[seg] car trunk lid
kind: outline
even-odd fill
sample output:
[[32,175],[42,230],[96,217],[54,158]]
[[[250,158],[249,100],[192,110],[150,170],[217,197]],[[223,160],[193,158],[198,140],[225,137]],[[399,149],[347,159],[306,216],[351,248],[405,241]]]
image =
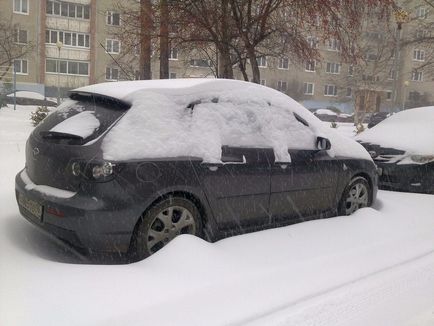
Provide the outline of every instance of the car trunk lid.
[[33,131],[26,144],[26,167],[28,176],[36,184],[49,186],[70,191],[77,191],[82,179],[72,173],[73,162],[89,162],[103,159],[100,143],[103,136],[122,116],[130,108],[127,104],[104,97],[87,96],[77,95],[72,97],[76,100],[68,100],[52,113]]

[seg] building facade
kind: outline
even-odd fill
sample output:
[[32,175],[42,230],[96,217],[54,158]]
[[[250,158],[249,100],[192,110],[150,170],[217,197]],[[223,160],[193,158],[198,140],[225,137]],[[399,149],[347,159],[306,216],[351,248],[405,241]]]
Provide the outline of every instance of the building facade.
[[[0,18],[11,20],[17,31],[18,42],[32,43],[32,50],[14,62],[18,90],[32,90],[54,98],[59,90],[64,95],[66,90],[94,83],[137,78],[138,72],[138,54],[123,55],[124,45],[117,32],[123,21],[115,0],[79,0],[61,1],[39,0],[0,0]],[[332,40],[319,41],[316,35],[307,36],[311,45],[319,48],[322,57],[321,61],[308,60],[297,64],[285,57],[280,58],[262,57],[258,58],[261,74],[261,84],[271,87],[288,94],[309,108],[335,107],[348,113],[353,110],[356,96],[366,90],[378,92],[375,107],[368,110],[389,110],[413,106],[417,103],[434,101],[433,95],[434,81],[422,67],[429,60],[434,60],[429,50],[420,45],[401,47],[393,55],[379,47],[388,43],[382,26],[372,29],[372,25],[367,19],[364,30],[367,47],[366,60],[368,64],[361,69],[341,61],[339,42]],[[202,51],[182,51],[172,47],[170,55],[170,78],[214,77],[213,60]],[[402,25],[399,36],[402,41],[416,35],[431,32],[422,30],[420,21],[430,21],[429,9],[423,1],[403,1],[403,6],[408,12],[412,20]],[[158,78],[158,54],[153,61],[153,78]],[[380,52],[389,54],[383,56],[381,68],[378,64]],[[241,73],[235,70],[235,78],[242,79]]]

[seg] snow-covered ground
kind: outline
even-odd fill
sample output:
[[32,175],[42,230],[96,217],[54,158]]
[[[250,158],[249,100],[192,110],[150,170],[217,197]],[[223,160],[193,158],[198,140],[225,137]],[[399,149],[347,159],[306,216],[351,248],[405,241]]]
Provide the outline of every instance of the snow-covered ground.
[[378,200],[374,207],[361,210],[352,216],[313,221],[226,239],[212,244],[191,236],[180,236],[158,253],[144,261],[128,265],[95,265],[85,264],[42,234],[19,215],[14,196],[14,175],[24,166],[24,143],[32,128],[28,117],[32,108],[19,106],[16,112],[7,107],[0,110],[0,325],[200,325],[351,325],[433,326],[434,320],[434,196],[380,191]]

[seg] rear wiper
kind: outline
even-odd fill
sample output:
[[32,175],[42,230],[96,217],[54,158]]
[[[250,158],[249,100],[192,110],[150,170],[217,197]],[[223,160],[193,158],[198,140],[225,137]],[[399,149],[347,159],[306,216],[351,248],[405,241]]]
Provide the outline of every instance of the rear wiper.
[[43,131],[39,132],[40,136],[44,138],[45,139],[67,139],[76,140],[81,142],[85,139],[84,138],[78,135],[71,134],[67,133],[52,131]]

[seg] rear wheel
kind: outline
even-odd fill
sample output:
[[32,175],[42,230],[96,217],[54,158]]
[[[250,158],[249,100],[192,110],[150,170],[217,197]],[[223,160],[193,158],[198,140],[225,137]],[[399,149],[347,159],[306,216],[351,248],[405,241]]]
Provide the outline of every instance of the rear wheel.
[[371,189],[367,180],[363,177],[359,176],[352,179],[345,189],[343,193],[341,201],[339,207],[339,215],[350,215],[360,208],[366,207],[370,205],[370,201]]
[[155,205],[145,213],[142,219],[137,227],[133,241],[133,254],[138,259],[143,259],[158,251],[178,235],[185,234],[200,235],[202,230],[200,214],[196,206],[188,199],[181,197],[169,197]]

